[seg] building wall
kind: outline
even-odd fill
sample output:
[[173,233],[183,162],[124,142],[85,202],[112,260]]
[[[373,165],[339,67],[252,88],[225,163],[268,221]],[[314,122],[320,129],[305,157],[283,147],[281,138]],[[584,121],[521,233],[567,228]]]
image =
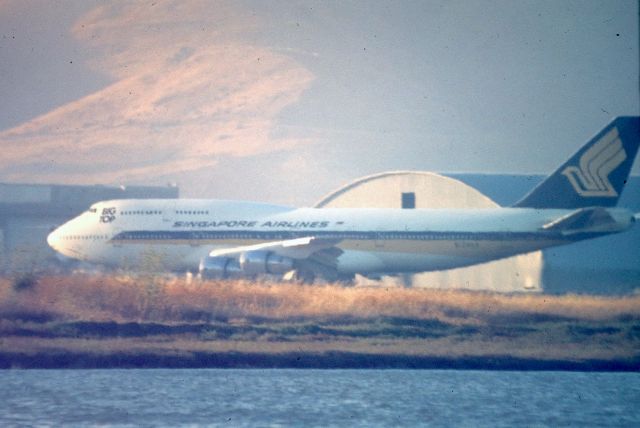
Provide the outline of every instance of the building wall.
[[46,237],[52,229],[66,219],[51,217],[53,218],[41,217],[20,217],[8,217],[4,230],[6,251],[8,256],[6,262],[10,269],[31,270],[37,269],[39,264],[55,256],[55,253],[50,249],[46,243]]
[[42,203],[46,204],[51,201],[51,196],[52,186],[20,184],[0,183],[0,204],[38,204]]

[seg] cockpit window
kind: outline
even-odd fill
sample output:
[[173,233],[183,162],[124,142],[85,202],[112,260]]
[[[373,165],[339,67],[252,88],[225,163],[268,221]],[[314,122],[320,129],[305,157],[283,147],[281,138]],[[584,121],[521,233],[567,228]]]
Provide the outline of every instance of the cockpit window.
[[97,209],[95,208],[90,208],[88,211],[91,213],[96,213],[97,211]]

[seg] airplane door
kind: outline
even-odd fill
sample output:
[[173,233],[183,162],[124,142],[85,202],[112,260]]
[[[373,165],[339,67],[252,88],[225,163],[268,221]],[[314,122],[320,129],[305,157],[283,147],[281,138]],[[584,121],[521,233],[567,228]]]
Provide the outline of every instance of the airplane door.
[[120,227],[115,227],[113,228],[112,229],[112,235],[111,242],[114,247],[116,247],[121,248],[122,246],[119,241],[113,239],[116,237],[122,232],[122,228]]

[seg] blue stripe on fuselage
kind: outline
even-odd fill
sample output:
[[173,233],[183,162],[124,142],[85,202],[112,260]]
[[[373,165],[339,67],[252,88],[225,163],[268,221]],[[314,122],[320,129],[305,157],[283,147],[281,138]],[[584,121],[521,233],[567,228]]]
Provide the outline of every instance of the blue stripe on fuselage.
[[602,234],[592,233],[575,234],[568,236],[553,231],[535,232],[468,232],[434,231],[413,232],[407,231],[320,231],[282,231],[217,230],[213,231],[123,231],[113,237],[112,241],[126,242],[145,241],[201,241],[238,239],[272,241],[286,240],[311,236],[319,238],[342,240],[374,240],[445,241],[449,240],[456,241],[472,240],[477,241],[547,240],[552,239],[570,242],[599,236]]

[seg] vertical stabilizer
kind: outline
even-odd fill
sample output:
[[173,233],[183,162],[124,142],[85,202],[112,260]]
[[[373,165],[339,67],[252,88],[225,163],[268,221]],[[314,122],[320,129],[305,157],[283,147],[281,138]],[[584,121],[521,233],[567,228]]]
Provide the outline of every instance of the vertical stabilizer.
[[606,207],[615,206],[626,182],[635,158],[640,141],[640,117],[617,117],[585,145],[565,163],[521,200],[513,206],[517,207],[540,208],[560,208],[571,209],[592,206],[601,206]]

